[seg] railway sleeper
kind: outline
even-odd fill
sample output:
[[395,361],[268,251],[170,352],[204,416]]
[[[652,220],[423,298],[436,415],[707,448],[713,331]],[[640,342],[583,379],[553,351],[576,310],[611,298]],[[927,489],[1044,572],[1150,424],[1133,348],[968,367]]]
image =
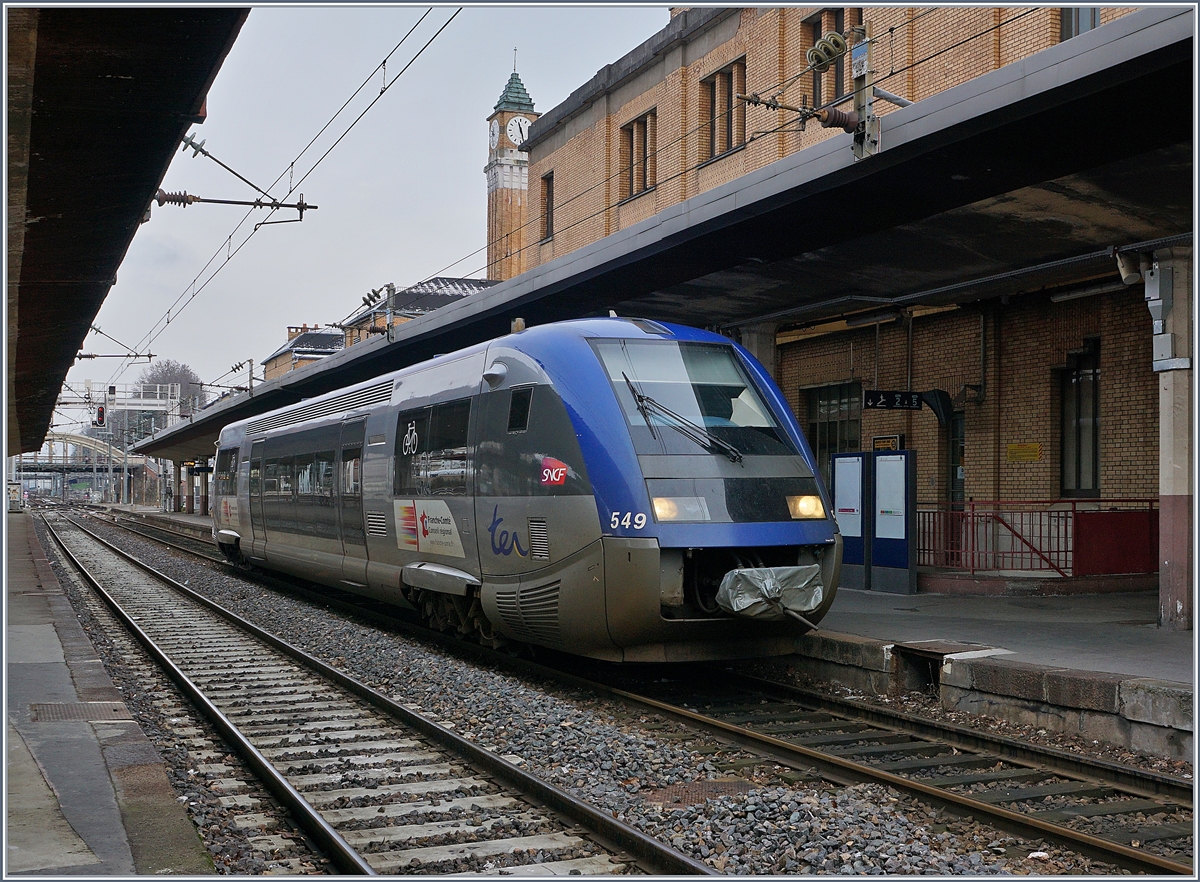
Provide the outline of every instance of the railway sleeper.
[[436,804],[427,800],[326,810],[323,815],[330,823],[339,824],[397,818],[409,815],[436,815],[449,814],[456,810],[470,811],[493,810],[505,810],[524,805],[513,797],[497,794],[480,795],[437,800]]
[[852,757],[867,757],[885,755],[918,754],[933,756],[943,753],[949,749],[949,745],[932,742],[913,741],[908,743],[887,743],[871,745],[852,744],[848,745],[838,745],[828,748],[828,752],[839,756]]
[[1172,803],[1159,803],[1152,800],[1124,800],[1114,802],[1070,807],[1059,809],[1032,812],[1034,817],[1051,822],[1056,822],[1076,818],[1138,813],[1152,813],[1177,811],[1180,807]]
[[549,855],[579,847],[586,844],[582,838],[565,833],[553,833],[467,843],[417,848],[366,856],[374,869],[381,872],[393,872],[405,870],[418,870],[427,871],[441,864],[474,858],[496,857],[518,851],[536,854],[540,852]]
[[793,743],[808,747],[817,747],[864,744],[893,745],[920,743],[930,746],[945,747],[941,745],[934,745],[930,742],[914,742],[908,734],[883,731],[870,727],[857,731],[803,736],[787,739]]
[[375,851],[400,844],[418,842],[436,837],[450,836],[461,841],[484,834],[498,827],[506,826],[514,822],[531,827],[547,827],[550,823],[548,818],[529,812],[522,812],[517,814],[472,821],[468,819],[457,819],[416,824],[343,831],[341,835],[358,851]]
[[1117,831],[1111,831],[1105,834],[1104,838],[1127,845],[1137,842],[1158,841],[1170,839],[1180,839],[1193,836],[1193,825],[1189,823],[1177,823]]
[[992,768],[1003,762],[1000,758],[992,755],[960,754],[949,754],[930,757],[921,757],[878,764],[873,767],[884,771],[897,772],[915,771],[947,767],[974,768]]
[[1090,797],[1109,797],[1115,792],[1111,786],[1092,782],[1069,782],[1060,784],[1053,784],[1036,787],[1007,789],[992,793],[972,794],[973,799],[990,804],[996,804],[1012,802],[1024,802],[1041,799],[1051,796]]
[[971,775],[955,776],[948,776],[926,779],[922,779],[922,783],[937,787],[948,788],[980,783],[1027,780],[1032,781],[1044,780],[1054,776],[1053,771],[1041,769],[1017,768]]

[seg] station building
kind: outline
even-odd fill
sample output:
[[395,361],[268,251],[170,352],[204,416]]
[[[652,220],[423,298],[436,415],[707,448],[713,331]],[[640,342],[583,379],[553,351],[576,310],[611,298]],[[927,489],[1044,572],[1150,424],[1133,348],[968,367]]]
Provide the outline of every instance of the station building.
[[[740,339],[773,372],[812,444],[827,480],[833,453],[890,448],[917,450],[921,590],[1100,591],[1161,587],[1160,624],[1190,629],[1192,566],[1192,346],[1193,261],[1190,234],[1159,242],[1147,222],[1144,236],[1116,241],[1100,222],[1086,232],[1096,247],[1091,260],[1006,273],[1007,291],[1023,271],[1029,281],[1015,293],[988,296],[997,279],[963,276],[933,299],[900,308],[872,306],[870,297],[848,299],[839,314],[806,322],[803,309],[778,311],[736,328],[719,328]],[[812,118],[799,125],[796,108],[848,107],[853,99],[852,50],[818,73],[808,52],[831,33],[844,34],[851,47],[870,33],[877,90],[872,111],[885,122],[886,115],[1132,13],[1133,8],[883,7],[789,8],[672,9],[669,25],[539,117],[515,72],[490,118],[488,230],[490,277],[503,280],[595,243],[694,197],[843,132]],[[919,391],[925,407],[899,410],[871,407],[875,390]],[[1052,191],[1039,222],[1053,236],[1055,213]],[[518,116],[528,121],[528,137],[520,143],[508,124]],[[1053,133],[1029,133],[1054,150]],[[1002,196],[983,209],[1004,216]],[[1162,198],[1190,201],[1190,194],[1163,194]]]

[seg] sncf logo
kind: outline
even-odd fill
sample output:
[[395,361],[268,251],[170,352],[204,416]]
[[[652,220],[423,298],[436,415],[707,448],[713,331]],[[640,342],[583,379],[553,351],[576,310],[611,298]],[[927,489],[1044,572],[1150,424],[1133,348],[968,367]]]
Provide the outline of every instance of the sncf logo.
[[564,485],[568,468],[566,464],[552,457],[544,457],[541,464],[541,477],[540,481],[542,485]]

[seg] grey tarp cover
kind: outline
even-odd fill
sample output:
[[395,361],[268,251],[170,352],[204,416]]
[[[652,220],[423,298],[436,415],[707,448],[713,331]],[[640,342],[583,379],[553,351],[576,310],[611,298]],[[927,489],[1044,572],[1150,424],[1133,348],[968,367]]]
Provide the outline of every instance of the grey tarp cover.
[[803,566],[734,569],[725,574],[716,595],[716,600],[722,609],[738,615],[769,620],[791,618],[771,601],[775,601],[787,608],[801,614],[810,612],[818,608],[823,601],[823,588],[819,563]]

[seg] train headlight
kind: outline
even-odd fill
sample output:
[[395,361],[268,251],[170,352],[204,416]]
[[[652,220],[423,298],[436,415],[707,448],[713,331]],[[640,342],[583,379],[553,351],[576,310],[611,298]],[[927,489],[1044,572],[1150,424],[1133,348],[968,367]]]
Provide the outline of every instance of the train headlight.
[[652,501],[656,521],[706,521],[711,520],[706,501],[703,497],[654,497]]
[[797,496],[786,496],[791,518],[796,519],[819,519],[825,517],[825,512],[820,497],[816,495],[801,495]]

